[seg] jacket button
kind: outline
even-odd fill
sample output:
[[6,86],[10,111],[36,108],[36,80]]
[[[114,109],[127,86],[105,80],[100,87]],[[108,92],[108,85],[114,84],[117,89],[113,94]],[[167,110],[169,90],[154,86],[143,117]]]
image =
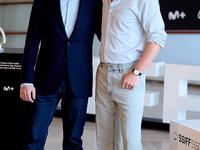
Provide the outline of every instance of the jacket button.
[[66,43],[69,45],[70,45],[70,42]]
[[67,58],[62,59],[65,61],[67,61]]

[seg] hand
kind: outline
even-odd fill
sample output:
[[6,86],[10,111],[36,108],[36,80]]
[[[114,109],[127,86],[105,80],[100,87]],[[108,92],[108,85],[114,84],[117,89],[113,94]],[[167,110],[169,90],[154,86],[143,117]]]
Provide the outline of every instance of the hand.
[[25,101],[29,102],[34,103],[36,92],[35,87],[31,85],[26,85],[28,86],[23,86],[20,90],[20,98]]
[[125,88],[133,90],[136,86],[139,81],[140,77],[141,76],[136,76],[131,72],[127,74],[124,76],[124,78],[122,84],[121,83],[122,88]]

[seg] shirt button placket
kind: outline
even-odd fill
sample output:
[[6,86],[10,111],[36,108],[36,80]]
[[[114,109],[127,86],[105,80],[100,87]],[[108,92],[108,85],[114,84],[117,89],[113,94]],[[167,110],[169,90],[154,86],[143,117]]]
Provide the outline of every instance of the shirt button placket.
[[109,54],[110,40],[110,30],[112,29],[111,26],[111,19],[112,15],[111,17],[112,10],[109,10],[107,24],[106,33],[106,37],[105,41],[106,39],[105,48],[105,59],[108,60],[109,58]]

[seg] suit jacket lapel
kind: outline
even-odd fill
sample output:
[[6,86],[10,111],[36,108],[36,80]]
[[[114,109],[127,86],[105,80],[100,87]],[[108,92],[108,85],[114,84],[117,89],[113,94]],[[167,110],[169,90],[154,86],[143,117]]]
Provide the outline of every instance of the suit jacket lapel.
[[61,13],[60,6],[60,0],[48,0],[48,4],[50,8],[52,11],[53,16],[56,21],[57,22],[59,27],[65,36],[66,37],[67,37],[64,26]]
[[73,34],[75,34],[76,31],[79,24],[81,24],[83,20],[82,19],[82,14],[85,14],[84,10],[85,11],[86,8],[87,10],[87,1],[85,0],[80,0],[78,13],[75,25],[73,31],[71,35],[72,38]]

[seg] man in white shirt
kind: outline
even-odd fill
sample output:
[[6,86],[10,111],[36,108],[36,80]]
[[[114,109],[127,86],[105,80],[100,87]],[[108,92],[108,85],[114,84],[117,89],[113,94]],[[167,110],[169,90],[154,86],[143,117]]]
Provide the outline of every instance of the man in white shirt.
[[102,36],[101,42],[100,59],[101,62],[98,68],[97,75],[96,104],[97,148],[99,150],[120,150],[119,145],[119,137],[115,137],[120,133],[117,133],[121,131],[123,140],[123,144],[124,150],[142,150],[141,137],[141,123],[143,111],[145,92],[145,70],[164,46],[167,35],[164,29],[164,24],[160,12],[158,0],[103,0]]

